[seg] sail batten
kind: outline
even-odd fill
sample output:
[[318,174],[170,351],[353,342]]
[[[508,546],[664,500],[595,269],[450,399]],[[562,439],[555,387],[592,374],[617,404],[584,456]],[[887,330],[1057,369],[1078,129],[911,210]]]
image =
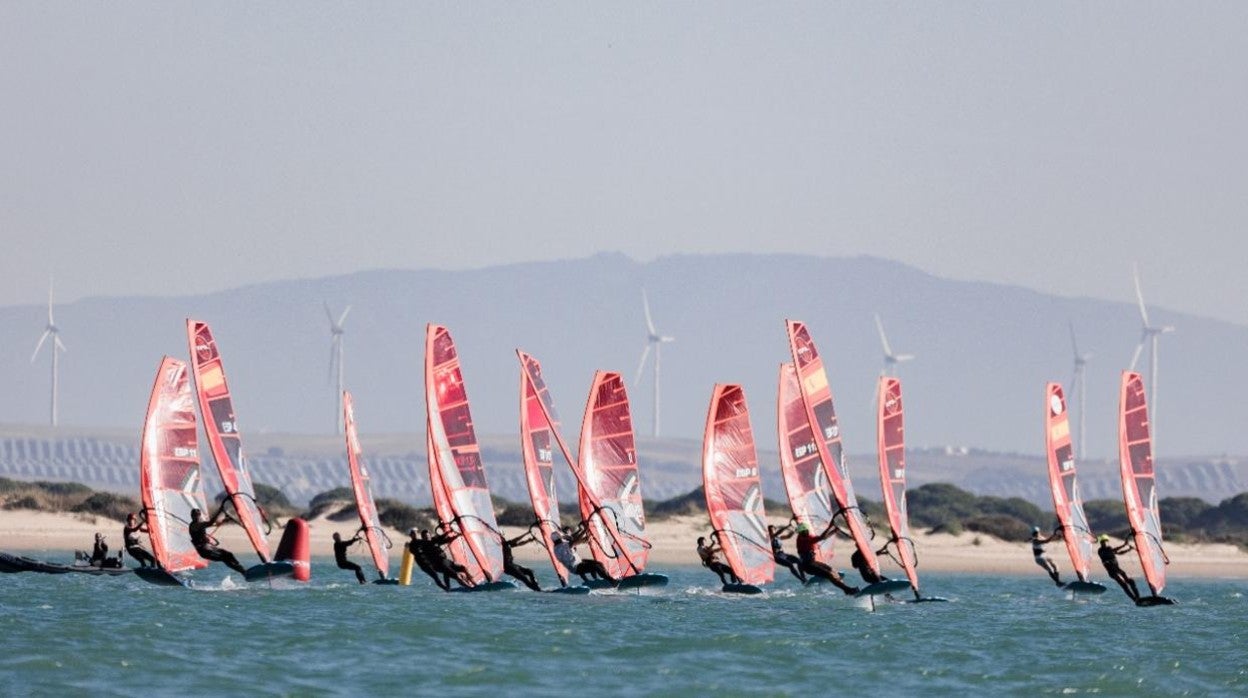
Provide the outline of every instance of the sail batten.
[[352,396],[349,391],[343,391],[344,428],[349,467],[354,497],[363,532],[375,565],[382,578],[388,577],[389,567],[388,555],[386,551],[387,543],[371,489],[369,472],[362,460],[362,450],[359,442],[354,413]]
[[1151,445],[1151,435],[1145,390],[1139,373],[1123,371],[1120,385],[1119,424],[1119,464],[1125,505],[1134,543],[1145,577],[1154,596],[1160,595],[1166,584],[1166,557],[1163,546]]
[[704,433],[703,452],[703,482],[709,517],[727,561],[736,576],[746,584],[758,585],[770,582],[774,579],[774,560],[769,544],[758,464],[745,396],[741,386],[717,384],[713,392]]
[[187,319],[187,327],[197,398],[211,452],[223,485],[241,524],[261,561],[267,563],[272,559],[264,530],[266,519],[257,502],[247,460],[243,450],[237,421],[220,354],[210,329],[207,323]]
[[206,509],[198,452],[197,422],[187,366],[184,362],[165,356],[159,367],[150,397],[143,430],[140,466],[140,491],[154,556],[166,572],[173,573],[206,567],[208,562],[199,557],[190,540],[188,527],[191,509]]
[[1066,400],[1062,387],[1056,383],[1047,383],[1046,388],[1046,412],[1045,433],[1049,483],[1056,514],[1062,529],[1065,546],[1072,563],[1072,568],[1081,582],[1088,582],[1090,573],[1090,562],[1095,556],[1093,536],[1084,510],[1076,476],[1076,468]]
[[877,450],[883,500],[889,522],[897,560],[905,572],[913,590],[918,593],[919,587],[916,557],[909,529],[906,501],[906,469],[904,435],[904,409],[900,379],[882,375],[878,382],[877,405]]

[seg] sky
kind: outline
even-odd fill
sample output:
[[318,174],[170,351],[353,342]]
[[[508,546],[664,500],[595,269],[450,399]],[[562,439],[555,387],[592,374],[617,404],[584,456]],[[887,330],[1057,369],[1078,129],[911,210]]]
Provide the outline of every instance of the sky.
[[1248,241],[1248,3],[381,3],[0,2],[0,305],[43,303],[53,276],[58,303],[98,295],[182,295],[278,279],[327,276],[374,268],[472,268],[617,250],[639,260],[684,253],[791,252],[833,257],[867,255],[897,260],[946,278],[1003,282],[1061,295],[1132,301],[1131,264],[1138,261],[1148,304],[1248,325]]

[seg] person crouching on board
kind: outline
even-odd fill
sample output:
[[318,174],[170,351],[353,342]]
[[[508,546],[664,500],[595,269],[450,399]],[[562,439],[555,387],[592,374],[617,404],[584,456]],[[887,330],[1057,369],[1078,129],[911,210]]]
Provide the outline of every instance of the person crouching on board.
[[[890,579],[873,571],[866,561],[860,550],[859,551],[856,547],[850,558],[851,564],[859,573],[860,575],[867,584],[873,584],[888,581]],[[887,544],[874,552],[877,556],[886,554],[888,550]]]
[[567,570],[571,574],[576,574],[581,577],[583,583],[588,581],[587,574],[595,579],[604,579],[613,583],[619,582],[610,575],[602,563],[594,559],[582,560],[573,547],[572,541],[576,539],[568,527],[564,527],[562,531],[556,530],[551,532],[551,544],[556,558]]
[[768,533],[774,561],[777,564],[788,568],[790,572],[804,584],[807,582],[807,577],[801,569],[801,562],[799,558],[784,551],[782,541],[795,535],[795,531],[790,524],[778,529],[775,525],[768,525]]
[[1047,537],[1040,536],[1040,527],[1032,527],[1031,543],[1033,558],[1036,564],[1045,570],[1058,587],[1063,586],[1056,563],[1045,553],[1044,545],[1061,537],[1061,528],[1057,529],[1054,533]]
[[145,519],[141,524],[136,513],[128,513],[123,531],[123,542],[126,551],[133,559],[139,563],[141,568],[154,567],[159,566],[154,556],[142,547],[138,535],[140,533],[150,533]]
[[360,534],[347,541],[343,541],[339,533],[335,532],[332,537],[334,542],[333,547],[336,565],[340,569],[350,570],[354,572],[359,584],[365,584],[366,580],[365,576],[360,566],[348,560],[346,550],[361,540]]
[[220,525],[228,516],[225,511],[224,502],[210,521],[205,521],[201,510],[197,508],[191,510],[191,521],[188,526],[189,537],[198,555],[205,560],[221,562],[241,574],[245,576],[246,570],[231,552],[219,547],[219,542],[209,533],[208,529]]
[[[731,567],[719,561],[718,556],[722,549],[718,544],[714,543],[707,545],[705,537],[698,537],[697,542],[697,552],[701,560],[702,565],[718,575],[721,585],[736,584],[741,584],[742,580],[734,572]],[[725,580],[725,574],[729,575],[731,582]],[[717,540],[717,532],[711,536]]]
[[535,540],[531,531],[514,538],[508,539],[500,533],[499,535],[503,558],[503,572],[520,581],[533,591],[542,591],[532,570],[516,563],[514,559],[513,548],[524,545]]
[[796,544],[803,571],[809,575],[823,578],[839,588],[847,595],[852,595],[858,592],[860,588],[847,585],[838,573],[825,563],[818,561],[815,557],[815,551],[819,542],[831,536],[837,529],[832,523],[818,536],[811,534],[809,525],[800,522],[797,526],[797,535]]
[[1126,540],[1121,546],[1115,547],[1110,545],[1110,536],[1103,534],[1098,537],[1099,546],[1098,555],[1108,575],[1115,580],[1131,600],[1138,603],[1140,599],[1140,594],[1135,581],[1122,570],[1117,561],[1117,554],[1127,552],[1133,549],[1131,542]]

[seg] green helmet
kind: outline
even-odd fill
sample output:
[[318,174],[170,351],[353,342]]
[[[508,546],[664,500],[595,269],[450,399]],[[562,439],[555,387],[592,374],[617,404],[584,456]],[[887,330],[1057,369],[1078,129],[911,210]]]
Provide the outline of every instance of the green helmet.
[[799,523],[796,528],[796,532],[808,532],[810,529],[808,525],[804,523]]
[[1101,534],[1097,539],[1099,543],[1104,543],[1109,542],[1110,536],[1106,534]]

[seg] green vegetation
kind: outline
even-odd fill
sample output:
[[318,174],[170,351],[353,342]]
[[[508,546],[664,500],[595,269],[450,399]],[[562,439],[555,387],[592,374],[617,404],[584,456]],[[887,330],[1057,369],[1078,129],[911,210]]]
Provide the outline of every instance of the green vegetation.
[[[1184,497],[1163,498],[1159,503],[1164,539],[1179,542],[1209,542],[1228,543],[1248,548],[1248,491],[1224,500],[1217,505],[1212,505],[1198,498]],[[1098,533],[1104,532],[1120,538],[1129,536],[1130,530],[1122,503],[1112,500],[1095,500],[1084,504],[1091,529]]]

